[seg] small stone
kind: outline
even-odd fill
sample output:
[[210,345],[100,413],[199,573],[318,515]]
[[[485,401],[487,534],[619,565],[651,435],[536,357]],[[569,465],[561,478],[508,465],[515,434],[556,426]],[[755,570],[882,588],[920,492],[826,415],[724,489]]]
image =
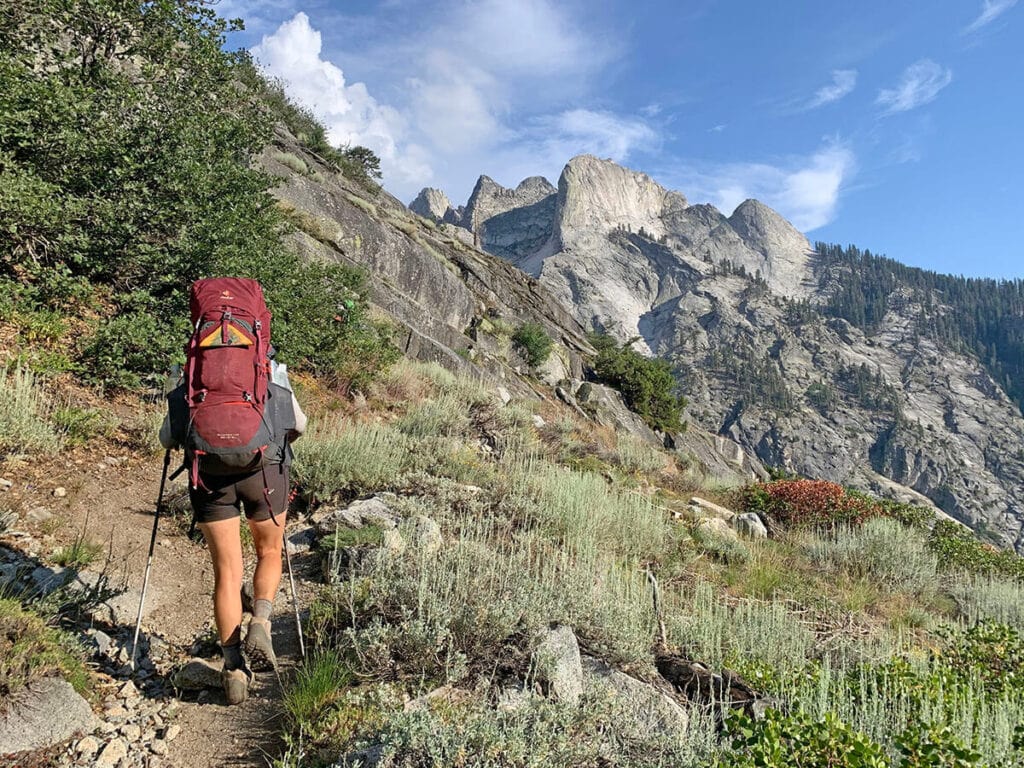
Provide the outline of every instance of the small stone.
[[499,398],[503,405],[507,405],[512,400],[512,396],[506,388],[502,386],[499,386],[496,388],[496,392]]
[[139,697],[139,692],[135,685],[132,681],[128,681],[119,689],[118,696],[126,700],[131,700]]
[[60,588],[73,576],[74,573],[62,567],[56,566],[52,568],[44,566],[39,566],[31,572],[31,579],[35,589],[41,596],[45,596]]
[[166,728],[163,738],[167,742],[173,741],[181,732],[181,727],[176,724],[172,724]]
[[149,747],[153,754],[160,756],[166,755],[168,751],[168,746],[166,741],[160,739],[156,739],[150,743]]
[[286,539],[286,544],[289,554],[301,554],[309,551],[315,543],[316,537],[316,530],[312,527],[308,527],[289,534]]
[[45,522],[53,517],[53,513],[46,507],[39,506],[32,509],[26,514],[26,519],[28,522],[39,523]]
[[406,541],[398,531],[393,529],[388,529],[383,532],[382,545],[384,550],[393,555],[400,555],[405,552],[407,545]]
[[16,525],[19,519],[18,513],[11,510],[0,511],[0,533],[8,530]]
[[10,490],[13,486],[13,482],[5,478],[0,478],[0,492],[6,492]]
[[531,418],[533,424],[536,429],[542,429],[546,426],[546,422],[543,417],[538,414],[533,414]]
[[75,750],[78,755],[82,757],[91,757],[96,754],[100,747],[100,741],[92,736],[86,736],[78,741],[75,746]]
[[57,498],[62,498],[66,497],[67,493],[66,488],[60,486],[53,489],[52,495]]
[[133,724],[126,724],[119,729],[120,734],[129,742],[136,742],[141,739],[142,733],[140,726]]
[[583,692],[583,674],[578,641],[572,629],[566,626],[556,626],[540,632],[539,643],[534,658],[537,677],[546,687],[549,695],[553,700],[573,706],[577,705]]
[[106,655],[110,649],[112,641],[110,636],[100,630],[92,628],[85,631],[85,635],[92,641],[95,647],[97,655]]
[[117,724],[104,720],[99,723],[98,730],[105,734],[112,734],[116,732],[118,728]]
[[104,708],[104,718],[110,722],[118,722],[127,719],[129,713],[125,707],[119,704],[112,704]]
[[108,742],[96,759],[95,765],[101,767],[110,768],[114,768],[127,758],[128,754],[127,744],[119,737]]

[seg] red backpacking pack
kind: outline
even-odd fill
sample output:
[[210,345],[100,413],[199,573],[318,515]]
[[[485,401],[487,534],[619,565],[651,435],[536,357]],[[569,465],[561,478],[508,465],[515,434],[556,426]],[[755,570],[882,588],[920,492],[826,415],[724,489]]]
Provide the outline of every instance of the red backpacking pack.
[[255,280],[244,278],[210,278],[196,281],[190,289],[190,310],[193,332],[186,348],[185,385],[189,416],[185,448],[187,458],[191,459],[191,478],[193,487],[200,487],[199,470],[215,474],[232,474],[260,468],[264,464],[266,449],[273,436],[264,414],[270,373],[268,353],[270,349],[270,316],[260,284]]

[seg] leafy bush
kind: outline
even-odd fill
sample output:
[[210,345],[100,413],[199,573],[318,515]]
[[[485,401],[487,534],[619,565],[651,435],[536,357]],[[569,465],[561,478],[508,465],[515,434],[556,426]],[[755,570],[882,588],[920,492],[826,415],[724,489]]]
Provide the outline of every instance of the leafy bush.
[[682,427],[682,413],[687,403],[686,399],[676,393],[677,384],[670,364],[665,360],[658,358],[647,358],[632,348],[632,341],[620,346],[608,335],[592,334],[591,341],[598,353],[594,363],[596,376],[603,382],[619,390],[630,408],[644,419],[652,428],[677,433]]
[[987,689],[997,694],[1011,692],[1019,695],[1024,677],[1024,639],[1016,628],[995,622],[982,622],[964,631],[948,633],[947,645],[940,653],[940,659],[950,670],[969,681],[976,677],[980,678]]
[[870,517],[880,514],[880,508],[864,495],[848,493],[842,486],[832,482],[800,479],[802,480],[779,480],[767,483],[758,483],[744,488],[740,495],[740,502],[744,509],[755,512],[785,526],[800,527],[818,527],[842,525],[859,525]]
[[958,523],[948,520],[940,520],[935,523],[929,539],[929,545],[936,553],[945,568],[959,568],[974,574],[988,574],[1008,576],[1024,580],[1024,558],[1009,550],[1000,550],[978,540],[970,530]]
[[828,766],[832,768],[892,768],[885,749],[829,712],[819,719],[802,712],[786,715],[769,709],[763,720],[755,721],[741,715],[733,718],[729,724],[734,752],[726,756],[723,765],[738,768],[805,768],[812,766]]
[[[336,377],[341,385],[358,389],[396,357],[387,328],[367,317],[365,277],[342,265],[304,264],[281,244],[288,223],[268,192],[274,180],[250,161],[272,139],[276,109],[305,118],[309,142],[327,152],[323,128],[262,81],[247,56],[224,51],[225,35],[232,27],[200,0],[127,4],[106,0],[30,0],[0,14],[0,108],[5,120],[0,149],[0,277],[27,289],[18,312],[39,318],[78,314],[83,296],[96,294],[104,311],[93,335],[76,348],[93,379],[120,386],[133,386],[179,357],[187,334],[187,286],[197,278],[225,274],[257,278],[264,284],[275,321],[275,343],[285,361]],[[364,149],[334,151],[339,161],[372,176],[374,156]],[[48,333],[58,326],[49,321],[40,330]]]
[[521,349],[525,355],[528,365],[532,368],[537,368],[546,362],[553,348],[553,341],[543,326],[538,323],[529,322],[522,325],[513,334],[512,339]]

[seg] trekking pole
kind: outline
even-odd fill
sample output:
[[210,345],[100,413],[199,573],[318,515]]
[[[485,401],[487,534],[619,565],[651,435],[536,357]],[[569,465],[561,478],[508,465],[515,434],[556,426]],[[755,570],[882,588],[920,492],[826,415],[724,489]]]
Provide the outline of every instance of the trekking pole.
[[[286,530],[284,530],[285,538],[284,545],[285,557],[290,585],[295,620],[301,656],[305,660],[305,652],[304,641],[299,612],[296,588],[291,563]],[[285,511],[285,529],[287,524],[287,508]]]
[[131,669],[136,670],[137,647],[143,612],[143,608],[149,580],[154,553],[159,519],[171,456],[171,449],[167,449],[164,456],[163,468],[159,490],[154,517],[154,521],[150,540],[147,563],[144,576],[132,646]]

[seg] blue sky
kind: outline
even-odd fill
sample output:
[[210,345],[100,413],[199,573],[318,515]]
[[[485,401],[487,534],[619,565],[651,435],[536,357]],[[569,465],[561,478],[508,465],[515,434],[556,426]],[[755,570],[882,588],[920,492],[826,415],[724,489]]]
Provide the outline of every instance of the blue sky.
[[911,264],[968,276],[1024,277],[1024,55],[1024,3],[1010,0],[812,2],[733,0],[575,2],[571,0],[386,0],[376,3],[323,0],[221,0],[220,13],[245,18],[247,30],[233,37],[230,45],[250,48],[267,71],[326,122],[333,142],[369,145],[382,156],[386,189],[408,203],[424,185],[444,188],[455,204],[463,203],[482,172],[510,187],[528,175],[545,175],[554,183],[567,159],[586,151],[643,171],[696,202],[712,202],[727,214],[746,197],[757,197],[777,209],[814,239],[855,244]]

